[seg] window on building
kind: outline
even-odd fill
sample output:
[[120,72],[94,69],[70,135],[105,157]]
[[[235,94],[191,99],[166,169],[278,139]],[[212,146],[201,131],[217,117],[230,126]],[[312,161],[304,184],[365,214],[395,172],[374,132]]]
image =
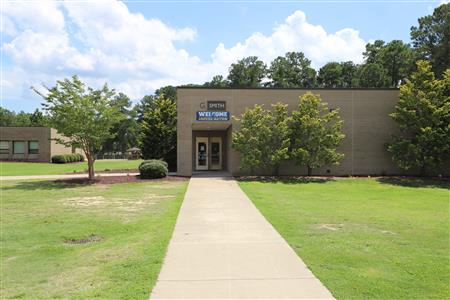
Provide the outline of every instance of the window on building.
[[9,154],[9,141],[0,141],[0,154]]
[[13,154],[25,154],[25,142],[23,141],[13,141]]
[[39,142],[37,141],[29,141],[28,144],[28,153],[31,154],[38,154],[39,152]]

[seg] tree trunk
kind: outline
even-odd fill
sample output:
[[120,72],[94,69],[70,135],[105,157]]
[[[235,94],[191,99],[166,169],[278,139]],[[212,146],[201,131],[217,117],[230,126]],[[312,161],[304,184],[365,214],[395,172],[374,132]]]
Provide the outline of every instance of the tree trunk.
[[307,166],[307,175],[310,176],[311,176],[312,172],[312,168],[309,166]]
[[95,179],[94,166],[94,159],[92,155],[90,154],[88,155],[87,153],[88,167],[89,180],[93,180]]

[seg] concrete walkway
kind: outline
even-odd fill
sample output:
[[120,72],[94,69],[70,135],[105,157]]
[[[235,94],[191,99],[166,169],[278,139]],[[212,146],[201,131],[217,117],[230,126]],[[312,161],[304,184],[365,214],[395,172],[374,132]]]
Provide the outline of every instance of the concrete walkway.
[[236,299],[243,298],[250,299],[333,299],[332,295],[311,272],[275,229],[269,224],[239,187],[236,181],[230,177],[216,177],[194,176],[190,181],[161,272],[149,299]]

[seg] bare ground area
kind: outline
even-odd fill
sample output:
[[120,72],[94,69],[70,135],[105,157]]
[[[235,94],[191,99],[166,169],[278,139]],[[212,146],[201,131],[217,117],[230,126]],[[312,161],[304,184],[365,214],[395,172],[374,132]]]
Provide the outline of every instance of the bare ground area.
[[111,176],[105,177],[99,176],[95,178],[95,179],[91,181],[87,178],[79,178],[63,179],[55,180],[54,183],[75,184],[113,184],[131,182],[150,182],[173,181],[185,181],[190,179],[188,177],[174,176],[168,176],[164,178],[158,179],[142,179],[138,176],[132,176]]

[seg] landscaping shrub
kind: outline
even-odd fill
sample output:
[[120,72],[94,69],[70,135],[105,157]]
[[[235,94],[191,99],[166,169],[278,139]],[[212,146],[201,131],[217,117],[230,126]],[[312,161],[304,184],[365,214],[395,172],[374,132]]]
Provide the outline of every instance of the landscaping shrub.
[[74,153],[72,154],[54,155],[51,159],[52,163],[62,164],[65,163],[79,162],[84,161],[84,156],[80,154]]
[[159,160],[152,160],[141,163],[139,167],[140,175],[141,178],[151,179],[160,178],[166,177],[168,173],[167,163],[163,161]]
[[138,168],[140,169],[142,165],[147,164],[145,163],[155,162],[159,162],[163,164],[167,169],[168,167],[168,163],[166,161],[155,159],[151,159],[149,160],[145,160],[142,162],[140,164]]
[[52,159],[52,163],[65,163],[65,159],[64,159],[63,155],[54,155],[53,157],[52,155],[51,161]]

